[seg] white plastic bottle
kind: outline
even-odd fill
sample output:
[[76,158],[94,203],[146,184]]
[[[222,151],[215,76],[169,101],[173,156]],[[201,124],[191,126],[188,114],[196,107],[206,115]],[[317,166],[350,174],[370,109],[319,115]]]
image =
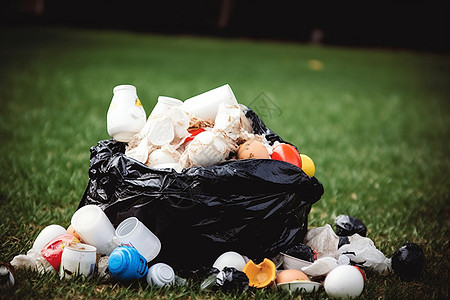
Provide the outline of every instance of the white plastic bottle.
[[134,134],[138,133],[146,123],[146,113],[137,95],[136,87],[132,85],[119,85],[113,88],[113,96],[107,114],[107,128],[108,134],[116,140],[122,142],[129,142]]

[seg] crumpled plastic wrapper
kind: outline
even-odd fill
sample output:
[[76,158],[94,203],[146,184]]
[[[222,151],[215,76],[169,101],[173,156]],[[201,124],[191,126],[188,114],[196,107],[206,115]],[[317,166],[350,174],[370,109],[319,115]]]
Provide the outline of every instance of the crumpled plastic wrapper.
[[324,226],[311,229],[308,231],[304,239],[304,243],[310,247],[317,252],[318,259],[324,257],[332,257],[336,259],[338,258],[337,252],[339,241],[339,237],[335,233],[331,226],[327,224]]
[[233,105],[222,103],[219,107],[219,109],[215,120],[214,129],[223,131],[226,136],[236,143],[241,143],[251,137],[250,134],[252,131],[251,126],[248,120],[243,113],[241,107],[238,105]]
[[391,259],[385,257],[383,253],[377,249],[373,242],[370,238],[360,236],[359,234],[355,234],[349,237],[350,243],[343,246],[337,250],[339,255],[346,255],[353,262],[360,266],[371,269],[381,274],[386,273],[391,270]]
[[[303,242],[316,251],[319,259],[307,268],[312,268],[305,271],[308,275],[315,276],[307,273],[307,272],[324,272],[333,265],[331,258],[337,262],[338,260],[342,262],[347,260],[341,256],[347,256],[351,263],[366,268],[373,270],[381,274],[390,271],[391,267],[391,260],[385,257],[383,253],[376,248],[372,240],[366,237],[361,237],[358,233],[348,237],[349,243],[341,246],[338,250],[339,238],[334,232],[330,225],[326,224],[325,226],[311,229],[307,233]],[[322,261],[318,262],[320,258],[327,258],[327,267],[323,267],[324,262]],[[315,268],[319,268],[319,271]]]
[[109,257],[110,256],[102,256],[98,259],[97,266],[97,270],[98,272],[100,277],[104,279],[110,279],[110,275],[108,267]]
[[32,249],[27,252],[26,256],[23,254],[15,256],[10,263],[15,269],[27,269],[29,268],[38,272],[43,273],[49,272],[56,273],[54,267],[42,256],[40,252],[36,252]]

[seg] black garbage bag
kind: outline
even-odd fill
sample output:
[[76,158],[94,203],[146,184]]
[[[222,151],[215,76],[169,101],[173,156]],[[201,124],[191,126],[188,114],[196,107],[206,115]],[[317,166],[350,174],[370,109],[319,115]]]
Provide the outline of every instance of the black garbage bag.
[[[307,220],[312,204],[318,201],[324,192],[322,184],[314,177],[310,177],[297,167],[282,161],[261,159],[228,161],[224,163],[207,167],[191,167],[178,172],[172,169],[153,169],[125,155],[125,144],[111,140],[105,140],[92,147],[89,171],[89,181],[79,207],[90,204],[97,205],[102,208],[115,227],[127,217],[135,216],[145,224],[160,239],[162,246],[161,251],[155,261],[163,261],[185,276],[203,267],[212,265],[217,257],[223,253],[232,250],[257,260],[261,260],[265,257],[274,257],[281,251],[302,242],[307,229]],[[271,141],[283,141],[276,134],[269,130],[254,112],[247,110],[247,116],[251,120],[255,133],[270,134]]]
[[335,222],[336,230],[336,234],[341,237],[342,236],[350,236],[356,233],[363,237],[365,237],[367,232],[367,228],[366,227],[362,221],[354,217],[347,215],[340,215],[336,218]]

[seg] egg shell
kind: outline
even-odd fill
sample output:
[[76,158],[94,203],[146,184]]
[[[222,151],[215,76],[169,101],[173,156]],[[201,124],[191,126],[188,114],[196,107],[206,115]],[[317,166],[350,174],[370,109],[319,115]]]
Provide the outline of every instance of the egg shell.
[[233,267],[237,269],[238,271],[242,271],[246,263],[244,258],[243,257],[243,256],[236,252],[232,251],[229,251],[224,253],[218,257],[213,265],[213,267],[218,269],[221,270],[226,267]]
[[330,272],[325,279],[324,284],[324,288],[329,297],[341,299],[354,298],[360,296],[364,288],[364,279],[362,274],[359,269],[353,266],[347,265],[342,265],[337,267]]
[[295,281],[310,281],[308,276],[303,272],[299,270],[291,269],[287,269],[289,270],[284,270],[280,272],[277,276],[276,281],[277,284],[285,283]]
[[269,159],[270,157],[266,147],[259,141],[255,140],[249,140],[239,146],[237,154],[239,160],[240,159]]

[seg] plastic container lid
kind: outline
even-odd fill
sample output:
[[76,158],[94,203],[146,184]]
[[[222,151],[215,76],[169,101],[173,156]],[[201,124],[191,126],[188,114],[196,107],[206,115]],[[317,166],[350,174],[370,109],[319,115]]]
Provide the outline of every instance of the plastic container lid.
[[129,262],[127,256],[121,251],[115,251],[109,256],[108,267],[109,269],[112,273],[119,274],[123,273],[126,269],[126,265],[130,263]]

